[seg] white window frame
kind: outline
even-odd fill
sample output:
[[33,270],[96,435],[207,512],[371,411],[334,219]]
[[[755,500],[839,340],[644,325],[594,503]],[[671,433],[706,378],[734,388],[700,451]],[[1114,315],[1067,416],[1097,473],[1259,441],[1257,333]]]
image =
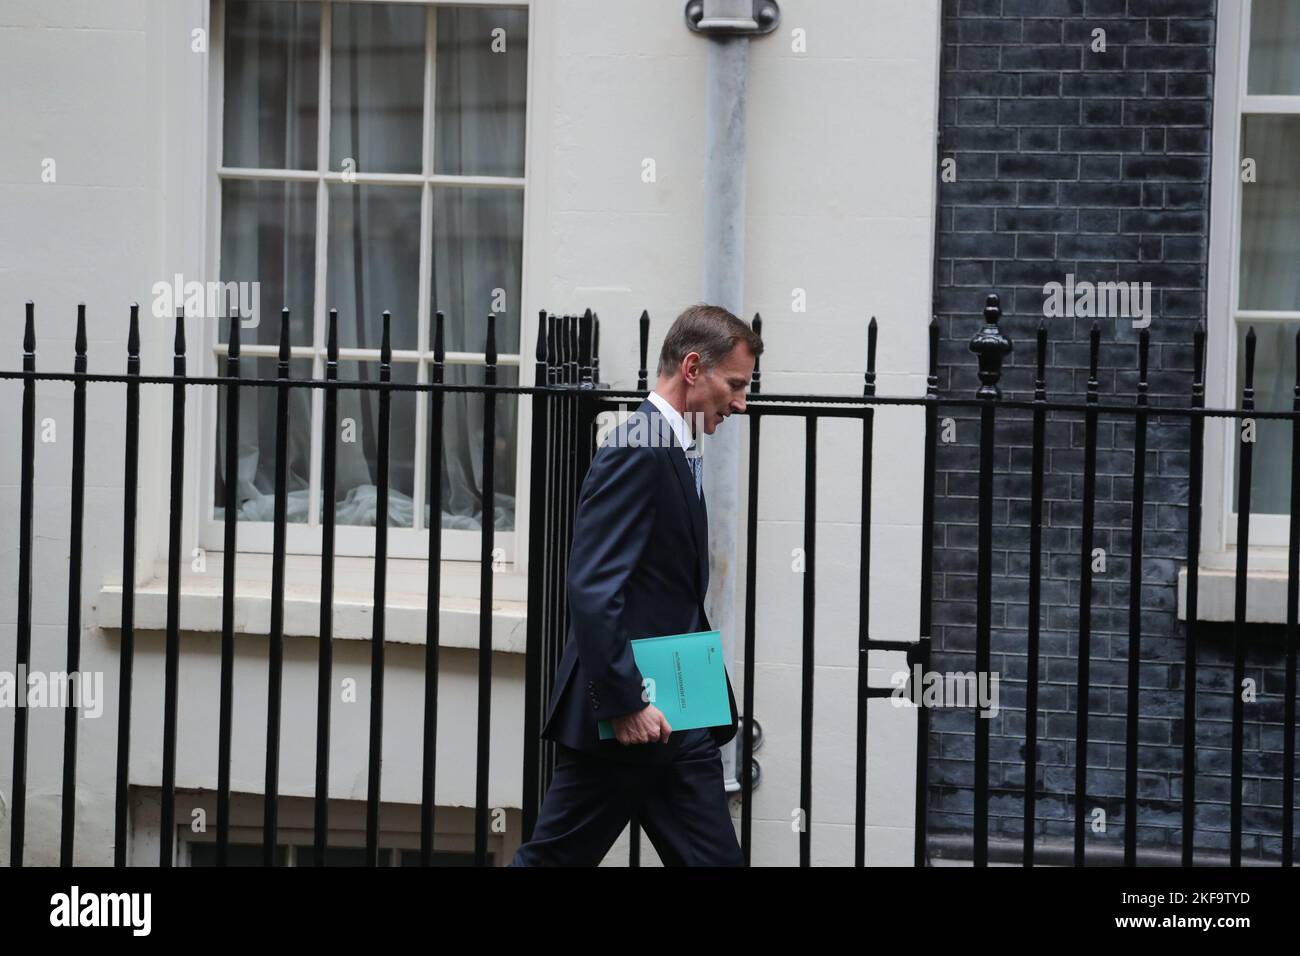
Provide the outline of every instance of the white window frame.
[[[403,833],[396,835],[386,832],[381,834],[378,856],[378,867],[399,867],[402,852],[419,852],[419,834]],[[281,846],[285,849],[284,868],[303,867],[298,857],[299,850],[314,847],[315,829],[280,827],[277,832],[277,854]],[[194,839],[187,828],[180,828],[178,835],[177,859],[180,866],[195,867],[193,860],[193,848],[198,845],[215,845],[217,839]],[[366,850],[365,836],[354,831],[341,831],[331,830],[327,842],[328,849]],[[233,833],[230,846],[251,847],[261,850],[263,845],[261,834],[253,827],[239,827],[238,840]],[[470,842],[469,849],[448,850],[441,846],[437,847],[437,853],[453,853],[469,859],[473,858],[472,833],[466,837],[457,835],[459,843]],[[498,861],[504,854],[496,848],[489,848],[493,858],[492,867],[501,865]],[[440,834],[443,843],[447,842],[447,837]]]
[[[1244,117],[1249,115],[1282,114],[1300,116],[1300,96],[1247,95],[1247,78],[1252,0],[1221,0],[1217,24],[1209,247],[1208,252],[1206,401],[1209,406],[1238,407],[1242,396],[1236,373],[1238,326],[1282,322],[1300,322],[1300,311],[1256,311],[1239,309],[1242,198],[1241,155]],[[1239,437],[1240,419],[1206,419],[1202,549],[1211,564],[1229,564],[1237,542],[1234,441]],[[1284,569],[1290,516],[1251,513],[1249,532],[1252,570]]]
[[[155,787],[135,788],[132,800],[132,831],[129,843],[129,865],[157,865],[161,829],[158,817],[161,791]],[[384,824],[379,835],[379,866],[399,866],[401,852],[419,851],[421,835],[418,804],[382,804]],[[281,795],[276,845],[286,849],[285,867],[299,866],[298,849],[314,845],[313,799]],[[367,841],[364,826],[365,802],[331,796],[329,801],[330,821],[327,842],[330,849],[364,849]],[[439,804],[435,851],[473,857],[475,837],[472,809]],[[261,848],[263,841],[261,820],[265,799],[261,793],[231,792],[230,845]],[[193,846],[200,844],[211,846],[216,843],[215,826],[197,835],[183,822],[176,825],[173,843],[173,864],[179,867],[193,867]],[[204,789],[176,794],[176,821],[190,821],[196,809],[205,809],[210,819],[217,792]],[[506,832],[488,834],[488,849],[494,866],[504,866],[510,859],[516,846],[510,837],[519,809],[506,807],[512,828]]]
[[[418,174],[353,173],[355,184],[398,185],[421,190],[421,242],[417,300],[418,334],[416,351],[394,351],[394,364],[417,362],[418,382],[426,383],[433,354],[431,338],[431,296],[432,190],[434,186],[519,189],[524,195],[519,353],[498,355],[498,368],[518,367],[520,384],[527,384],[519,355],[531,353],[527,343],[533,340],[523,303],[528,301],[529,243],[528,207],[535,65],[537,58],[533,50],[534,0],[347,0],[351,2],[408,2],[426,9],[425,66],[422,173]],[[525,168],[523,177],[462,176],[433,173],[436,28],[436,7],[495,6],[529,10],[529,42],[526,96]],[[321,0],[320,96],[316,170],[252,170],[223,166],[225,0],[212,0],[209,93],[205,271],[213,279],[220,276],[222,181],[229,179],[312,182],[316,184],[315,286],[312,346],[292,346],[291,358],[311,358],[314,378],[324,378],[326,302],[325,275],[328,235],[328,186],[343,181],[343,173],[329,170],[331,5],[344,0]],[[199,419],[198,546],[217,553],[224,548],[223,522],[214,518],[216,434],[218,389],[204,388]],[[415,486],[413,528],[388,528],[388,554],[392,558],[428,559],[428,531],[423,521],[428,449],[428,398],[422,394],[416,404]],[[530,416],[523,396],[501,396],[497,403],[516,401],[515,529],[495,532],[494,543],[508,565],[521,565],[528,513],[528,440]],[[286,553],[320,555],[319,495],[321,490],[323,391],[312,392],[311,474],[308,522],[286,524]],[[479,561],[482,541],[481,531],[444,528],[441,533],[442,560]],[[335,555],[373,557],[375,527],[335,524]],[[266,553],[273,549],[273,523],[239,521],[238,552]],[[201,375],[221,375],[226,347],[218,342],[218,328],[212,323],[195,358]],[[447,352],[446,364],[482,365],[483,352]],[[241,356],[277,356],[278,346],[241,344]],[[378,350],[340,349],[341,361],[377,357]]]

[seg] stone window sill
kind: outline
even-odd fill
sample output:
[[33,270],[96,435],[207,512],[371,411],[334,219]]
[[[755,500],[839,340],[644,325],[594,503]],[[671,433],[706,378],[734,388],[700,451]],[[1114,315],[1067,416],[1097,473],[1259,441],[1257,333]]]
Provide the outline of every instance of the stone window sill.
[[[1247,577],[1247,621],[1254,623],[1285,624],[1287,587],[1286,548],[1251,548],[1250,550]],[[1232,622],[1235,618],[1235,591],[1236,587],[1235,552],[1203,552],[1198,576],[1197,620],[1208,622]],[[1187,571],[1185,564],[1178,571],[1178,618],[1186,621]]]
[[[439,603],[439,646],[477,648],[479,644],[479,562],[443,561],[441,572],[441,595]],[[389,560],[386,593],[385,637],[387,642],[421,644],[425,643],[427,563],[423,560],[395,559]],[[336,639],[371,640],[374,566],[372,558],[339,558],[335,562],[333,634]],[[320,637],[320,560],[318,556],[288,555],[285,564],[284,627],[285,636]],[[181,578],[180,628],[186,632],[220,633],[222,625],[222,554],[208,552],[204,571],[195,573],[187,562]],[[235,633],[269,635],[271,602],[271,555],[240,552],[236,565]],[[496,652],[524,653],[526,648],[526,577],[509,564],[493,577],[492,642]],[[159,563],[150,579],[136,584],[135,627],[141,631],[166,629],[167,592],[166,565]],[[91,601],[87,624],[110,630],[121,629],[121,581],[105,583]]]

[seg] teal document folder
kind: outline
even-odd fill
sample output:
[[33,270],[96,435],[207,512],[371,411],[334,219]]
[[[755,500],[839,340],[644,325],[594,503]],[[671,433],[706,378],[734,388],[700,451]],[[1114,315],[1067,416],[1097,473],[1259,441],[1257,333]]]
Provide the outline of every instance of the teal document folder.
[[[673,732],[731,724],[731,715],[722,645],[719,632],[715,630],[631,640],[633,655],[644,682],[643,696],[663,713]],[[616,739],[611,721],[602,719],[598,723],[600,740]]]

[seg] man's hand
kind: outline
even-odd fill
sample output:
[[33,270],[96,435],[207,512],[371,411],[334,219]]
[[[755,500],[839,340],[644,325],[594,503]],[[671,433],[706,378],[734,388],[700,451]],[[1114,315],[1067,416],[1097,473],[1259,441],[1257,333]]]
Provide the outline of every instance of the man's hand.
[[616,737],[620,744],[627,745],[658,742],[663,744],[668,741],[672,728],[660,710],[652,704],[648,704],[644,709],[612,718],[612,723]]

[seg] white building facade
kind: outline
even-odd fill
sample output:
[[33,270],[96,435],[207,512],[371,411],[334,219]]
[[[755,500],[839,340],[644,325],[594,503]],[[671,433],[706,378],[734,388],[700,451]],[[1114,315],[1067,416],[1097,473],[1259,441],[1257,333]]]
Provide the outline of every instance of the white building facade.
[[[0,158],[0,342],[10,343],[0,367],[21,368],[24,300],[36,302],[37,369],[71,371],[77,302],[86,303],[90,371],[125,371],[128,303],[140,302],[143,372],[169,375],[175,322],[153,313],[166,288],[193,282],[259,281],[257,325],[243,331],[244,356],[271,378],[280,304],[290,306],[294,374],[321,376],[328,309],[338,308],[346,378],[374,374],[379,310],[392,310],[396,381],[429,381],[433,309],[447,312],[449,363],[464,374],[482,361],[483,316],[496,312],[504,382],[530,384],[538,311],[600,313],[601,378],[622,389],[636,386],[638,315],[651,312],[651,364],[672,317],[702,296],[705,39],[687,30],[681,4],[654,0],[437,3],[258,0],[10,0],[0,13],[1,122],[10,135]],[[940,13],[938,0],[783,0],[777,31],[750,42],[743,317],[764,316],[763,392],[861,394],[868,318],[879,320],[881,394],[923,393],[932,281]],[[803,537],[803,428],[773,419],[762,447],[755,715],[763,730],[762,779],[754,794],[754,864],[781,865],[798,861],[801,613],[797,552]],[[215,837],[222,574],[217,389],[190,388],[186,417],[175,863],[206,863]],[[820,432],[812,863],[852,863],[861,427],[828,419]],[[75,862],[112,863],[121,639],[124,409],[121,384],[90,386],[81,610],[82,670],[103,675],[103,715],[79,721]],[[427,398],[395,398],[381,821],[384,862],[408,862],[419,844],[426,560]],[[279,832],[284,862],[303,864],[312,841],[320,565],[321,433],[319,397],[292,406]],[[352,406],[362,440],[340,453],[338,536],[330,774],[332,848],[364,845],[373,556],[368,407]],[[479,573],[473,461],[449,452],[444,482],[436,850],[465,855],[473,846]],[[132,864],[158,862],[172,397],[166,386],[142,386],[135,665],[130,758]],[[526,600],[530,405],[522,399],[501,415],[497,523],[490,787],[493,861],[506,862],[519,842]],[[235,844],[260,844],[266,737],[271,527],[263,511],[274,423],[250,398],[242,430],[232,782]],[[922,440],[919,411],[891,410],[876,416],[871,636],[914,640],[919,598]],[[38,385],[31,671],[63,670],[67,646],[72,385]],[[911,862],[916,718],[884,700],[871,703],[867,862]],[[64,711],[30,709],[24,863],[58,863]],[[9,454],[1,467],[0,669],[14,664],[20,458]],[[227,323],[190,308],[185,328],[190,374],[220,375]],[[8,862],[14,710],[0,707],[0,861]],[[3,435],[18,449],[20,382],[7,381]],[[872,684],[887,686],[902,655],[872,658]],[[471,449],[476,411],[462,405],[451,419]],[[744,549],[731,557],[741,621]],[[626,861],[626,835],[606,863]],[[739,699],[741,662],[728,661]]]

